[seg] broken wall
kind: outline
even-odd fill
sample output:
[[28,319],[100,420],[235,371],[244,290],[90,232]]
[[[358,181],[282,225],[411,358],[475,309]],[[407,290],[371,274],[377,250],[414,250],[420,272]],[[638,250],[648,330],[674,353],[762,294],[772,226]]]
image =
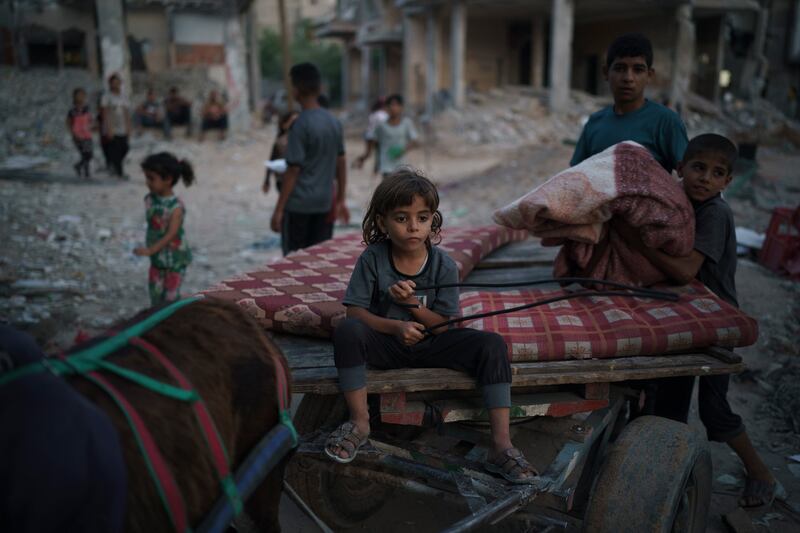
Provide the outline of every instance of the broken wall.
[[147,70],[155,73],[164,71],[170,68],[170,50],[171,44],[169,40],[169,22],[166,14],[162,8],[153,8],[140,10],[128,10],[127,15],[127,26],[128,34],[141,43],[144,54],[144,60]]
[[485,92],[492,88],[505,84],[508,76],[508,66],[510,57],[507,45],[507,23],[503,20],[487,20],[468,17],[467,25],[465,71],[465,83],[468,90]]
[[769,63],[767,75],[767,83],[763,96],[791,118],[796,119],[800,118],[798,111],[798,93],[800,93],[800,57],[792,57],[791,50],[791,44],[794,34],[800,35],[800,7],[793,6],[796,2],[783,1],[772,1],[769,18],[765,54]]
[[[99,60],[96,47],[97,37],[92,13],[53,4],[44,6],[41,10],[25,9],[18,6],[16,13],[12,13],[7,3],[3,2],[0,5],[0,29],[3,36],[2,55],[4,64],[13,64],[23,67],[31,66],[25,38],[15,40],[15,33],[20,32],[24,33],[25,28],[34,27],[57,34],[70,31],[73,35],[76,31],[84,34],[81,50],[67,49],[66,53],[82,53],[85,57],[85,67],[95,74],[99,72]],[[59,45],[56,41],[51,44],[52,51],[56,56],[52,66],[59,66],[59,61],[63,64],[64,46],[62,40],[61,49],[62,59],[58,59]]]

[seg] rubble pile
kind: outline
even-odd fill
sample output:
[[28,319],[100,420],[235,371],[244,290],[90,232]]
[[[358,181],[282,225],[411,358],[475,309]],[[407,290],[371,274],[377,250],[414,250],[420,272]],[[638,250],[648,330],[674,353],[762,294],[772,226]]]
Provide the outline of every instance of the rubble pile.
[[468,95],[466,105],[461,109],[448,109],[437,115],[433,125],[436,141],[448,147],[467,145],[471,147],[489,145],[512,148],[527,145],[560,142],[564,139],[577,139],[583,124],[590,114],[611,102],[607,99],[595,97],[579,91],[573,91],[573,104],[569,112],[560,114],[551,114],[547,108],[546,91],[522,86],[508,86],[494,89],[486,93],[473,93]]
[[734,97],[731,93],[726,93],[720,106],[696,94],[687,95],[686,105],[687,109],[682,116],[690,136],[707,132],[721,133],[740,144],[751,144],[780,145],[788,143],[793,147],[800,147],[800,123],[788,117],[767,100],[758,99],[751,102]]

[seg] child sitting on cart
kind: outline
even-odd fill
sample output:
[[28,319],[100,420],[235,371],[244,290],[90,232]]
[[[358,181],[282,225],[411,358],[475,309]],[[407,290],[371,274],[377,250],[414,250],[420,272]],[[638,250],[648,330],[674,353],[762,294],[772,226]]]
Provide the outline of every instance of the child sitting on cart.
[[[705,134],[692,138],[678,167],[684,189],[694,208],[696,221],[694,250],[687,257],[674,257],[644,245],[636,229],[615,220],[615,230],[630,244],[673,280],[686,284],[696,277],[718,296],[738,308],[735,283],[736,259],[735,226],[731,209],[722,197],[722,192],[732,180],[732,170],[737,157],[737,149],[731,141],[717,134]],[[785,499],[785,491],[758,454],[749,438],[740,416],[733,412],[727,398],[730,374],[703,376],[699,378],[698,404],[699,416],[706,429],[709,441],[726,442],[742,461],[746,470],[745,489],[739,502],[744,508],[771,504],[776,497]],[[687,423],[695,376],[687,376],[659,380],[654,414]]]
[[438,210],[439,198],[435,186],[425,177],[409,169],[400,169],[383,180],[375,190],[362,225],[364,241],[368,245],[357,261],[343,301],[347,309],[347,317],[334,331],[334,357],[341,389],[349,409],[350,418],[331,434],[326,442],[325,453],[336,462],[348,463],[354,460],[359,450],[368,440],[370,430],[366,382],[366,366],[379,369],[415,368],[448,368],[466,372],[478,379],[489,415],[493,448],[489,453],[485,465],[486,469],[514,483],[531,483],[538,473],[511,442],[509,425],[511,371],[505,342],[498,334],[466,328],[438,328],[428,332],[430,328],[460,313],[458,288],[424,289],[419,291],[414,288],[458,283],[458,271],[454,261],[434,244],[441,230],[442,216]]

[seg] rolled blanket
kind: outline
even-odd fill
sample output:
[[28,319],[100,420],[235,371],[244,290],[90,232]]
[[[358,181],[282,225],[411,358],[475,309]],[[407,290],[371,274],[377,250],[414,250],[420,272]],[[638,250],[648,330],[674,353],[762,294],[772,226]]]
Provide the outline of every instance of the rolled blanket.
[[606,223],[613,217],[618,217],[639,230],[644,244],[674,256],[686,256],[692,251],[694,237],[694,211],[680,184],[640,144],[628,141],[615,145],[575,166],[561,172],[517,200],[493,213],[498,224],[515,229],[525,229],[542,239],[542,245],[563,245],[554,263],[555,277],[583,276],[645,286],[665,280],[665,276],[643,256],[629,247]]

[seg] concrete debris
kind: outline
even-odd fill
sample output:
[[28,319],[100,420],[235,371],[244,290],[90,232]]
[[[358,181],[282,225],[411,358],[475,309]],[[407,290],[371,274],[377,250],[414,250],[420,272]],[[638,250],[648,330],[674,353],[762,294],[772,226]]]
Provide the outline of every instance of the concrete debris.
[[774,520],[778,521],[782,521],[786,518],[780,513],[772,512],[764,515],[757,519],[753,520],[753,523],[759,525],[769,528],[771,527],[770,522]]
[[717,482],[727,485],[739,485],[739,480],[735,476],[728,474],[723,474],[716,478]]
[[588,116],[610,102],[607,98],[596,97],[574,90],[572,94],[574,105],[568,114],[551,114],[547,108],[547,92],[522,86],[508,86],[494,89],[487,93],[470,95],[465,106],[460,109],[448,109],[437,115],[431,126],[433,136],[438,144],[454,148],[461,145],[471,150],[476,146],[490,145],[504,147],[513,147],[534,144],[558,143],[565,139],[577,140],[583,123]]
[[765,99],[758,99],[752,102],[737,98],[730,93],[725,93],[720,106],[696,94],[688,94],[686,100],[686,109],[682,115],[690,137],[697,133],[714,132],[728,136],[741,145],[780,144],[790,143],[796,147],[800,147],[800,123],[787,117],[777,108]]
[[740,507],[738,507],[733,511],[722,516],[723,520],[733,533],[756,533],[756,529],[753,524],[752,520],[745,510]]
[[76,294],[80,294],[80,284],[70,280],[55,280],[53,281],[41,279],[27,279],[13,282],[10,287],[11,291],[17,294],[28,295],[47,294],[59,292],[64,292]]

